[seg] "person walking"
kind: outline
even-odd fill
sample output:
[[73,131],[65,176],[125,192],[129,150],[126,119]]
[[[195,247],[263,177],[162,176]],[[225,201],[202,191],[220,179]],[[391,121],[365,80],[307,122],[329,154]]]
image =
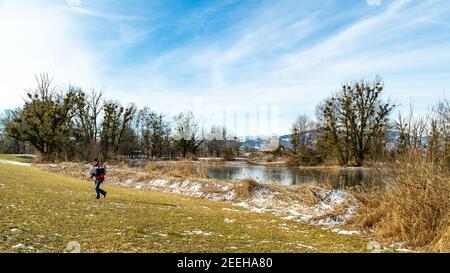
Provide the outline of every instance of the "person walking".
[[93,171],[92,169],[91,180],[94,176],[95,178],[95,185],[96,195],[97,193],[96,199],[100,199],[100,194],[106,197],[107,192],[101,189],[100,187],[101,185],[104,181],[106,173],[106,171],[103,163],[99,162],[99,160],[98,159],[94,159],[93,164],[94,162]]

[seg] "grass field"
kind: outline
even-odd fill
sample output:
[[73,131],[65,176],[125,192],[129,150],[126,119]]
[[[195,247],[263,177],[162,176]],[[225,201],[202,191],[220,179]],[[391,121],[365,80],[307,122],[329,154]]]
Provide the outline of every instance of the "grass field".
[[0,160],[17,161],[17,162],[26,163],[30,163],[33,161],[33,157],[28,155],[7,154],[0,154]]
[[66,252],[68,242],[75,241],[81,245],[81,252],[361,252],[366,250],[366,241],[358,235],[343,235],[306,224],[299,224],[278,218],[269,214],[250,212],[223,202],[212,201],[175,194],[130,189],[106,184],[104,188],[108,191],[108,197],[96,200],[92,183],[47,172],[31,167],[0,164],[0,252]]

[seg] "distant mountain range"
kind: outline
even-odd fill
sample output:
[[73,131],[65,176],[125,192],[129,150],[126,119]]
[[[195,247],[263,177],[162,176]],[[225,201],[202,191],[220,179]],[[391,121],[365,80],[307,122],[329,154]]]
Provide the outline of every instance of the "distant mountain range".
[[[282,146],[288,149],[292,149],[291,138],[291,134],[287,134],[276,137],[246,137],[243,139],[241,139],[241,148],[245,150],[252,150],[259,151],[264,150],[267,144],[274,140],[274,138],[278,138]],[[390,130],[385,133],[388,139],[387,148],[389,150],[394,148],[397,141],[398,141],[400,134],[398,131]],[[311,134],[311,139],[312,143],[316,143],[318,136],[318,131],[308,131],[304,134]],[[426,146],[428,144],[430,137],[426,136],[421,139],[422,146]]]

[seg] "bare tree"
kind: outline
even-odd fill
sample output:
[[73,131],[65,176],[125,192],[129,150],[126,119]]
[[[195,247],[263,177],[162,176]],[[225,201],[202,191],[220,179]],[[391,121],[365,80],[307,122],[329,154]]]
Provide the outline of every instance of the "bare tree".
[[373,83],[362,81],[349,84],[344,84],[341,91],[326,101],[322,109],[322,113],[321,120],[330,140],[338,152],[340,161],[342,165],[347,165],[353,156],[357,165],[362,166],[372,144],[372,139],[388,126],[388,118],[394,106],[387,102],[383,102],[380,97],[384,87],[381,78],[377,77]]
[[195,119],[194,114],[190,111],[180,113],[174,118],[175,122],[174,138],[181,150],[181,154],[184,159],[189,153],[195,155],[200,145],[203,143],[204,139],[200,137],[199,132],[199,128],[198,123]]
[[291,138],[292,149],[296,155],[297,154],[302,151],[303,151],[307,148],[312,146],[312,138],[313,132],[316,128],[316,124],[309,117],[305,115],[299,115],[296,120],[292,125]]

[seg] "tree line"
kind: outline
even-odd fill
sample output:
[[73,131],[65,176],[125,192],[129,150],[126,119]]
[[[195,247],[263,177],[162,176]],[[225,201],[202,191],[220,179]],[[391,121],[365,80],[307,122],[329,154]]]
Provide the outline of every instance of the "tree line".
[[[144,156],[150,159],[173,159],[202,156],[209,156],[233,159],[242,151],[240,141],[228,133],[226,128],[214,126],[206,132],[199,124],[192,112],[182,112],[171,119],[146,107],[139,109],[133,104],[124,107],[118,102],[104,98],[102,92],[94,89],[88,92],[79,87],[71,86],[63,90],[55,86],[48,74],[36,75],[36,87],[27,91],[24,105],[14,110],[5,111],[0,123],[0,153],[24,153],[36,151],[41,155],[43,161],[70,160],[89,160],[95,157],[106,159],[115,159],[121,156]],[[399,113],[396,117],[392,117],[397,105],[382,98],[385,83],[377,76],[373,82],[363,81],[356,81],[343,84],[339,91],[324,100],[316,107],[316,121],[305,115],[300,115],[292,126],[289,148],[277,149],[276,152],[288,157],[293,165],[315,165],[333,161],[344,166],[352,165],[361,166],[368,161],[384,161],[393,159],[396,155],[412,150],[427,151],[431,160],[445,160],[450,163],[450,102],[444,97],[431,110],[427,116],[416,118],[413,113],[413,106],[407,117]]]
[[[70,86],[65,90],[61,90],[55,86],[48,74],[41,74],[36,77],[36,87],[27,92],[24,105],[18,109],[5,111],[1,121],[0,149],[7,153],[23,153],[35,150],[39,153],[43,161],[70,160],[90,160],[95,157],[101,157],[105,159],[114,159],[120,156],[144,156],[148,158],[171,159],[202,155],[210,155],[234,157],[239,149],[239,145],[235,138],[229,138],[225,130],[220,130],[216,127],[206,134],[200,130],[198,122],[191,111],[179,113],[173,120],[174,126],[168,122],[164,114],[156,112],[147,107],[139,109],[133,104],[122,106],[119,102],[105,99],[101,91],[93,90],[86,92],[78,87]],[[223,132],[222,137],[216,137],[219,131]]]

